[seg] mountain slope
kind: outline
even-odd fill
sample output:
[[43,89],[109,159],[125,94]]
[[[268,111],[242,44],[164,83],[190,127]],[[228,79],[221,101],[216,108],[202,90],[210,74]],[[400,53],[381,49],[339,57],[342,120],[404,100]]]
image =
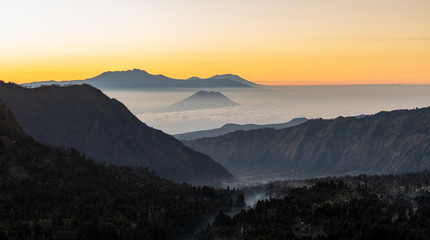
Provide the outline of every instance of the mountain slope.
[[145,71],[137,69],[125,71],[113,71],[105,72],[95,77],[83,80],[65,81],[54,81],[36,82],[24,84],[22,85],[26,87],[38,87],[44,85],[51,85],[55,84],[59,85],[82,84],[89,84],[100,89],[127,89],[176,88],[230,88],[243,87],[248,88],[256,85],[237,76],[228,76],[221,78],[207,78],[209,79],[192,78],[185,80],[171,78],[161,75],[154,75],[150,74]]
[[190,239],[191,234],[209,217],[221,210],[229,211],[232,206],[228,204],[236,198],[237,193],[225,190],[217,190],[207,187],[193,187],[187,184],[177,184],[158,177],[141,167],[128,167],[106,166],[88,159],[74,149],[55,148],[37,142],[22,131],[10,111],[0,104],[0,176],[1,180],[0,191],[0,239]]
[[186,141],[209,137],[215,137],[223,135],[229,133],[242,130],[243,131],[258,129],[267,128],[281,129],[290,127],[298,125],[303,123],[308,120],[305,118],[295,118],[290,121],[285,123],[273,124],[266,124],[262,125],[254,124],[224,124],[221,128],[206,130],[191,132],[173,135],[177,139]]
[[216,75],[212,77],[208,78],[211,79],[228,79],[233,80],[237,82],[242,83],[246,85],[255,86],[261,86],[261,85],[254,83],[244,79],[237,75],[231,74],[224,74],[222,75]]
[[155,112],[167,112],[180,111],[195,110],[213,108],[219,108],[239,105],[231,100],[220,92],[212,91],[205,91],[201,90],[189,97],[173,104],[164,108],[158,110]]
[[145,166],[154,171],[160,176],[177,181],[186,181],[194,183],[213,183],[219,181],[227,181],[232,179],[231,174],[208,156],[197,152],[185,146],[174,138],[158,130],[149,127],[136,118],[123,104],[106,96],[99,90],[87,85],[75,85],[66,87],[48,86],[32,89],[28,89],[12,84],[0,83],[0,99],[13,112],[23,129],[37,140],[47,144],[68,147],[73,147],[96,160],[110,164],[137,166]]
[[192,148],[210,155],[238,177],[246,177],[257,178],[261,175],[266,178],[275,177],[288,178],[292,177],[299,178],[326,175],[352,174],[359,173],[396,173],[422,170],[430,167],[430,108],[383,112],[374,115],[361,118],[351,117],[346,118],[342,117],[332,120],[324,120],[320,119],[310,120],[298,126],[281,130],[265,129],[246,131],[240,131],[214,138],[207,138],[186,142]]

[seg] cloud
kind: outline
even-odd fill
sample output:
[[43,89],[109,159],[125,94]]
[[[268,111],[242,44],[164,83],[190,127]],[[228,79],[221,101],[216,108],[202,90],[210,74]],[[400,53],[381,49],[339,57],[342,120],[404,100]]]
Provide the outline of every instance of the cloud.
[[248,90],[221,90],[232,100],[240,104],[239,106],[211,109],[163,113],[150,113],[149,110],[169,105],[194,93],[194,91],[168,92],[134,92],[110,93],[109,96],[114,96],[121,101],[142,121],[152,127],[162,130],[167,133],[173,134],[206,129],[217,128],[227,123],[248,124],[246,123],[262,124],[287,122],[296,117],[319,118],[334,118],[340,116],[350,116],[364,114],[372,114],[379,111],[430,106],[430,86],[386,85],[359,85],[357,86],[300,86],[276,87]]

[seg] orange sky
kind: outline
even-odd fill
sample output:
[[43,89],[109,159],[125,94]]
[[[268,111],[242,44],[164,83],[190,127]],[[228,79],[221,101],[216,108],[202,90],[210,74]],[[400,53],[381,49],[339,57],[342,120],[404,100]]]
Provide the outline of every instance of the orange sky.
[[359,1],[339,0],[250,0],[246,1],[236,0],[201,1],[195,0],[176,1],[172,0],[155,1],[121,0],[78,0],[72,1],[34,0],[22,1],[18,0],[0,4],[0,28],[4,34],[0,39],[0,80],[20,83],[34,81],[83,79],[95,76],[105,71],[125,70],[139,68],[154,74],[162,74],[173,78],[208,77],[217,74],[234,73],[256,83],[281,85],[336,84],[430,84],[430,0],[363,0]]

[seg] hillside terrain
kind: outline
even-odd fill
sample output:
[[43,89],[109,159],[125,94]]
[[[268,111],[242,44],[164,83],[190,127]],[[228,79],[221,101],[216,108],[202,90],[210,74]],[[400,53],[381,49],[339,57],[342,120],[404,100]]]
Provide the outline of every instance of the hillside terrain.
[[150,127],[140,121],[121,103],[114,99],[110,99],[99,90],[87,85],[74,85],[65,87],[55,86],[47,86],[31,89],[24,88],[14,84],[0,83],[0,99],[14,114],[17,120],[24,130],[38,141],[49,145],[71,147],[100,162],[110,164],[146,167],[160,176],[180,182],[185,181],[198,184],[214,184],[233,180],[232,175],[219,164],[214,161],[208,156],[195,151],[185,146],[173,137]]
[[236,205],[237,191],[218,190],[205,186],[197,187],[186,184],[178,184],[158,177],[143,167],[129,167],[107,166],[89,159],[72,148],[52,147],[39,143],[23,132],[10,111],[4,105],[0,105],[0,239],[148,239],[188,239],[207,219],[221,210],[228,211]]
[[198,151],[208,154],[224,166],[236,176],[245,179],[257,179],[304,178],[317,176],[368,173],[398,173],[430,169],[430,107],[412,110],[401,110],[389,112],[381,112],[377,114],[360,118],[352,117],[341,117],[331,120],[313,119],[295,127],[277,130],[273,129],[262,129],[247,131],[240,131],[213,138],[205,138],[184,142],[189,146]]
[[[426,171],[397,175],[366,175],[334,177],[296,181],[280,181],[244,187],[240,190],[223,190],[177,183],[159,178],[145,168],[109,166],[92,161],[72,148],[52,147],[39,143],[23,132],[13,115],[4,105],[0,104],[0,239],[104,239],[263,239],[430,239],[430,172]],[[244,209],[246,197],[260,195],[256,204]]]

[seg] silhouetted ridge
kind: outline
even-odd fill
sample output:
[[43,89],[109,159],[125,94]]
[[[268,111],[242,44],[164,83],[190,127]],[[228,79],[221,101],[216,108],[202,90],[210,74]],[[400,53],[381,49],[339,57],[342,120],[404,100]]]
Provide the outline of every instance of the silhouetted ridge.
[[201,226],[203,220],[221,210],[230,210],[237,193],[226,190],[218,190],[205,186],[194,187],[188,184],[178,184],[161,178],[142,167],[128,167],[108,166],[92,161],[72,148],[52,147],[37,142],[21,131],[11,112],[2,104],[0,106],[0,239],[158,239],[190,239],[191,235]]
[[248,85],[253,86],[261,86],[261,85],[254,83],[244,79],[237,75],[231,74],[225,74],[221,75],[216,75],[212,77],[208,78],[211,79],[228,79]]
[[122,71],[111,71],[105,72],[95,77],[82,80],[64,81],[54,81],[36,82],[24,84],[22,86],[31,87],[38,87],[42,85],[51,85],[55,84],[59,85],[80,84],[89,84],[97,88],[104,89],[140,89],[163,88],[238,88],[258,86],[258,85],[234,75],[219,75],[205,79],[194,77],[186,80],[170,78],[160,74],[158,75],[153,75],[143,70],[137,69]]
[[110,164],[138,166],[145,166],[154,171],[159,175],[177,181],[212,184],[219,182],[233,180],[231,174],[208,156],[195,151],[185,146],[173,137],[166,134],[161,131],[149,127],[136,118],[123,104],[114,99],[110,99],[99,90],[88,85],[74,85],[66,87],[48,86],[31,89],[27,89],[14,84],[2,84],[0,86],[0,96],[2,101],[12,110],[23,129],[36,139],[46,144],[69,147],[73,147],[98,161]]

